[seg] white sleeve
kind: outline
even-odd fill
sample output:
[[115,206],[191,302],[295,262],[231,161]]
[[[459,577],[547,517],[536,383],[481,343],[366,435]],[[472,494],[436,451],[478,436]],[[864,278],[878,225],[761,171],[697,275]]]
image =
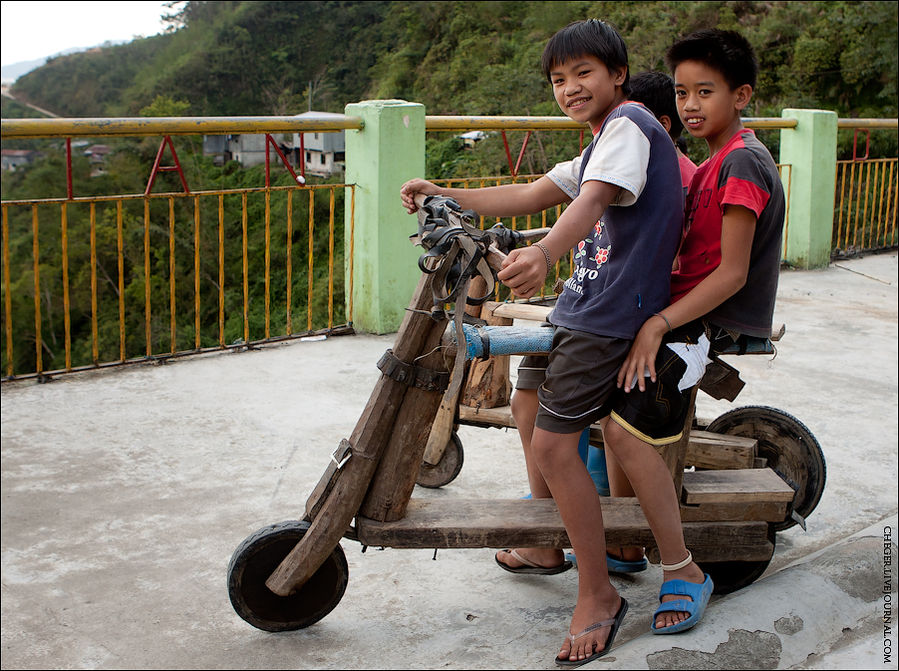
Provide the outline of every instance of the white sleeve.
[[579,185],[578,180],[580,173],[580,168],[582,161],[582,154],[572,160],[561,162],[555,165],[546,175],[549,179],[567,195],[572,200],[579,194]]
[[650,151],[650,142],[641,129],[632,121],[626,117],[620,117],[609,122],[598,139],[583,175],[583,181],[601,181],[621,187],[622,191],[614,205],[629,206],[636,202],[646,184]]

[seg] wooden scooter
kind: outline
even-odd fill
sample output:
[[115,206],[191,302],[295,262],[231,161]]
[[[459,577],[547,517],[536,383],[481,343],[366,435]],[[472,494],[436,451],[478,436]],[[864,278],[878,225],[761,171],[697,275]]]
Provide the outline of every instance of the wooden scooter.
[[[348,565],[339,541],[344,538],[369,546],[400,548],[571,547],[553,500],[418,500],[411,498],[431,434],[438,431],[430,449],[444,445],[447,425],[452,429],[468,359],[461,306],[467,304],[470,277],[482,276],[490,290],[505,249],[516,243],[515,236],[500,227],[482,231],[473,226],[473,213],[461,211],[451,199],[431,197],[420,203],[418,240],[428,251],[420,262],[423,272],[392,349],[377,363],[382,373],[351,436],[339,443],[325,472],[308,499],[303,520],[266,526],[245,539],[234,552],[228,568],[228,592],[234,609],[247,623],[266,631],[297,630],[319,621],[338,605],[348,583]],[[797,490],[768,467],[683,473],[692,419],[691,411],[682,440],[662,451],[680,493],[685,541],[704,570],[734,589],[759,577],[773,555],[776,526],[789,520]],[[646,547],[651,560],[658,560],[654,539],[636,499],[604,499],[603,510],[607,544]],[[446,303],[457,304],[453,324],[457,353],[451,369],[445,360],[444,336],[450,321],[443,309]],[[823,488],[823,456],[817,479]]]

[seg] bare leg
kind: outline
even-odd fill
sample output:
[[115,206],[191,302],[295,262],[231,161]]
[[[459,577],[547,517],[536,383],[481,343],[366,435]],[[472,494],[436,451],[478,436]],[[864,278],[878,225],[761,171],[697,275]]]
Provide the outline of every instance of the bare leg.
[[[677,496],[671,475],[663,460],[653,447],[635,437],[613,421],[606,420],[603,429],[607,452],[611,450],[634,490],[649,524],[659,549],[663,563],[675,564],[683,560],[688,554],[684,541]],[[695,563],[691,563],[682,569],[664,573],[664,580],[680,579],[699,584],[704,581],[704,573]],[[663,628],[687,619],[688,614],[680,612],[661,613],[656,620],[656,628]],[[689,597],[664,596],[663,601]]]
[[[628,479],[611,449],[605,449],[606,470],[609,482],[610,496],[615,497],[635,497],[636,495]],[[609,549],[609,554],[614,557],[626,561],[638,561],[643,559],[645,552],[644,548],[636,546],[620,546]]]
[[[525,457],[529,484],[532,498],[551,498],[551,493],[534,459],[531,447],[531,443],[538,406],[537,389],[516,389],[511,400],[511,408],[519,433]],[[525,548],[517,550],[520,555],[539,565],[548,567],[557,566],[564,561],[563,549],[543,548]],[[507,551],[501,551],[496,554],[498,559],[509,566],[516,567],[522,564]]]
[[[606,559],[605,539],[600,498],[583,462],[576,451],[581,432],[569,434],[555,434],[536,427],[531,438],[531,448],[535,462],[555,500],[573,548],[578,559],[578,598],[570,626],[570,633],[577,634],[596,622],[614,617],[620,605],[618,593],[609,581]],[[607,626],[596,630],[572,643],[565,641],[559,655],[573,661],[583,659],[597,651],[604,649],[610,630]]]

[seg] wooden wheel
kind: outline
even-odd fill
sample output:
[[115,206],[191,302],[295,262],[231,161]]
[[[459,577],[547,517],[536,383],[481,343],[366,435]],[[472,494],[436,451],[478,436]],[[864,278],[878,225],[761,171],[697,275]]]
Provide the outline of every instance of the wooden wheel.
[[418,485],[428,488],[439,488],[453,481],[458,475],[462,468],[464,456],[461,440],[456,432],[453,432],[440,460],[436,465],[432,466],[422,461],[416,481]]
[[263,630],[273,632],[298,630],[315,623],[332,611],[344,594],[348,580],[348,564],[339,544],[312,577],[290,596],[282,597],[269,590],[265,583],[274,570],[303,537],[310,526],[308,522],[288,521],[264,527],[250,536],[235,550],[228,567],[228,590],[232,605],[239,616],[253,626]]
[[[754,438],[759,442],[757,456],[765,458],[768,466],[796,491],[791,509],[805,520],[817,505],[823,492],[826,478],[826,465],[820,445],[809,429],[796,418],[781,410],[764,406],[747,406],[724,413],[709,424],[707,430],[711,432]],[[775,530],[784,530],[796,524],[796,520],[791,516],[782,521],[773,524]]]

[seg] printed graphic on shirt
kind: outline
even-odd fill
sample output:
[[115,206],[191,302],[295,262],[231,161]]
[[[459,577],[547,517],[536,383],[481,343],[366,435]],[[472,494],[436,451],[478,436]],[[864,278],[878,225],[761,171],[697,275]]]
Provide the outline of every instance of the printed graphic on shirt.
[[[611,245],[604,234],[604,223],[600,220],[594,225],[594,235],[579,242],[574,256],[575,266],[573,274],[565,283],[566,288],[581,295],[584,293],[584,283],[595,280],[599,277],[601,268],[609,261],[611,254]],[[604,242],[608,243],[604,246],[600,246]]]

